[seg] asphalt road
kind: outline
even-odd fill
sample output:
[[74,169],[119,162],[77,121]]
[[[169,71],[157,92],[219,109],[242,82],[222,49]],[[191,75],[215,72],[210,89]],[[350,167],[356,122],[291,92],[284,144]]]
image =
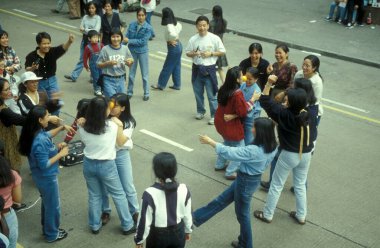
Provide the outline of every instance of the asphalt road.
[[[378,192],[380,169],[377,165],[380,158],[379,151],[380,123],[378,69],[322,56],[321,61],[321,72],[324,79],[325,112],[320,125],[318,143],[309,174],[307,225],[303,226],[296,225],[287,215],[295,208],[294,196],[290,193],[291,179],[287,182],[272,223],[268,225],[257,221],[252,217],[255,247],[380,247],[380,239],[378,235],[380,219]],[[155,181],[151,165],[152,156],[161,151],[168,151],[175,154],[180,165],[178,179],[188,185],[191,191],[194,209],[202,206],[220,193],[230,182],[224,180],[223,175],[212,170],[216,157],[212,149],[198,143],[197,134],[204,133],[221,141],[213,126],[207,125],[208,118],[200,121],[195,120],[195,103],[190,80],[190,62],[183,55],[182,72],[182,91],[165,90],[161,91],[152,91],[150,101],[142,102],[142,80],[138,73],[135,89],[135,94],[131,101],[133,113],[137,121],[137,128],[134,134],[135,147],[131,153],[136,187],[139,194]],[[80,21],[69,21],[66,15],[52,15],[49,10],[54,7],[54,1],[36,0],[32,1],[20,0],[16,5],[9,1],[2,1],[0,8],[0,22],[10,35],[10,42],[24,63],[26,54],[35,48],[35,34],[44,30],[51,34],[53,46],[67,41],[69,31],[76,34],[76,40],[68,52],[59,61],[57,74],[65,103],[62,115],[67,123],[72,122],[78,99],[92,97],[92,86],[88,83],[89,75],[84,70],[76,83],[67,82],[62,76],[71,71],[78,59],[80,39],[78,29]],[[53,246],[61,247],[133,247],[133,237],[121,235],[117,216],[113,210],[111,222],[96,237],[90,233],[87,226],[87,191],[80,165],[61,169],[60,186],[62,206],[62,228],[69,230],[69,237]],[[228,243],[237,238],[239,227],[234,214],[234,207],[230,206],[201,227],[195,229],[188,247],[230,247]],[[43,242],[40,223],[40,202],[19,214],[19,243],[24,247],[43,247],[52,246]],[[150,79],[152,84],[156,82],[164,60],[166,49],[159,18],[152,17],[157,38],[150,43]],[[254,40],[227,33],[224,40],[230,65],[238,65],[240,61],[248,56],[248,46]],[[38,193],[31,179],[27,163],[22,169],[24,201],[31,206],[38,198]],[[259,190],[254,196],[252,209],[262,209],[267,194]],[[292,48],[289,59],[300,67],[306,53]],[[195,33],[195,26],[184,24],[181,40],[186,47],[188,38]],[[264,57],[274,63],[274,43],[263,43]],[[149,131],[191,149],[186,150],[148,135]],[[232,20],[242,11],[231,7],[227,10]],[[136,17],[134,13],[122,14],[128,22]],[[335,38],[337,42],[344,42],[345,36]],[[177,9],[179,14],[183,10],[169,0]],[[211,8],[207,3],[196,7]],[[318,38],[322,43],[324,38],[322,33]],[[262,1],[257,1],[263,6],[268,6]],[[290,5],[298,1],[291,0]],[[266,172],[262,178],[268,178]],[[237,25],[230,21],[231,26]]]

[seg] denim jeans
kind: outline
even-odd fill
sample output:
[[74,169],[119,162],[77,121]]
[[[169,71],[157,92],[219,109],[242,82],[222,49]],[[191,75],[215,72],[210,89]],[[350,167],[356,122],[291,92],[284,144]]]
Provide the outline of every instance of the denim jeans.
[[250,211],[250,207],[253,194],[260,183],[261,175],[249,175],[244,173],[238,172],[238,175],[235,181],[222,193],[208,204],[207,206],[200,208],[193,212],[193,224],[198,227],[207,221],[234,201],[235,201],[235,213],[240,225],[239,245],[240,247],[251,248],[253,247],[253,239],[250,218],[251,220]]
[[210,76],[206,76],[200,75],[200,73],[199,72],[194,82],[192,83],[194,95],[195,95],[197,109],[197,113],[204,114],[206,113],[206,110],[204,106],[204,88],[206,88],[206,91],[209,104],[211,118],[213,118],[215,114],[217,106],[217,98],[213,91],[212,82]]
[[[226,169],[225,176],[229,176],[233,175],[236,171],[238,171],[240,166],[240,162],[232,161],[231,160],[227,168]],[[245,145],[244,142],[244,140],[236,141],[232,141],[224,140],[223,144],[226,146],[235,147],[240,147]],[[227,160],[220,155],[218,155],[215,166],[216,169],[222,169],[227,161]]]
[[165,247],[176,248],[181,248],[185,247],[186,242],[185,237],[185,233],[183,221],[177,225],[173,227],[163,228],[158,228],[152,227],[146,241],[146,248],[161,248]]
[[107,76],[103,76],[103,94],[107,97],[112,97],[114,94],[119,93],[125,93],[125,77],[116,78]]
[[[96,60],[92,57],[96,57],[93,55],[92,55],[89,61],[89,66],[91,73],[93,88],[94,92],[102,90],[101,89],[101,88],[97,83],[102,71],[101,70],[101,69],[96,66]],[[125,85],[125,80],[124,79],[124,84],[122,85]],[[125,86],[124,87],[124,92],[125,90]]]
[[41,206],[41,219],[42,231],[44,236],[47,241],[51,241],[55,240],[58,236],[60,223],[60,216],[61,212],[60,205],[60,197],[59,192],[58,179],[56,175],[50,176],[39,176],[32,174],[33,179],[38,189],[42,199]]
[[338,7],[338,2],[337,4],[334,0],[330,5],[329,15],[328,16],[329,18],[333,18],[333,17],[336,7]]
[[[139,205],[137,197],[137,193],[133,181],[133,176],[132,167],[129,150],[125,149],[120,149],[117,153],[115,161],[118,173],[122,187],[126,195],[128,201],[129,211],[131,215],[139,212]],[[111,209],[109,203],[108,193],[105,187],[103,187],[102,208],[102,212],[110,213]]]
[[120,181],[114,160],[93,160],[86,157],[85,156],[83,164],[83,173],[86,180],[89,195],[88,199],[89,209],[89,225],[91,229],[95,231],[100,229],[102,225],[101,221],[102,205],[102,186],[105,185],[109,193],[112,197],[120,220],[123,231],[130,230],[134,225],[132,217],[129,212],[128,203]]
[[132,56],[133,56],[134,62],[131,67],[129,73],[129,79],[128,84],[127,95],[132,96],[133,94],[133,90],[135,77],[138,64],[140,63],[140,68],[142,76],[143,82],[144,97],[145,96],[149,96],[149,82],[148,84],[149,78],[149,65],[148,61],[149,57],[149,53],[148,52],[144,53],[139,53],[131,52]]
[[153,12],[153,11],[151,12],[147,12],[146,15],[146,19],[147,23],[149,23],[152,27],[152,32],[151,37],[155,37],[155,33],[153,27],[153,25],[151,23],[151,19]]
[[85,41],[82,39],[80,47],[79,61],[77,63],[74,69],[71,74],[71,78],[74,80],[76,80],[80,75],[84,67],[83,61],[84,45]]
[[300,220],[305,220],[307,212],[306,182],[309,168],[310,165],[311,153],[303,153],[301,160],[299,154],[300,153],[291,152],[284,150],[282,150],[279,157],[274,171],[272,180],[270,188],[267,197],[266,203],[264,207],[264,217],[270,220],[273,218],[274,211],[283,188],[290,171],[294,172],[293,173],[293,181],[296,200],[296,217]]
[[163,89],[164,88],[165,88],[167,84],[170,77],[171,75],[174,85],[175,88],[180,89],[181,85],[181,62],[182,48],[182,44],[178,41],[176,45],[176,46],[171,45],[169,44],[167,45],[168,51],[163,67],[159,76],[158,83],[158,87]]
[[4,215],[6,221],[9,229],[9,238],[8,236],[9,242],[9,248],[16,248],[17,244],[18,234],[18,221],[17,216],[14,210],[11,207],[10,212],[9,212]]
[[[52,98],[52,94],[56,92],[59,92],[59,89],[57,80],[56,76],[53,76],[46,79],[41,79],[38,84],[38,91],[45,91],[48,97],[48,99],[50,99]],[[59,116],[59,110],[55,111],[56,112],[54,112],[50,114]],[[60,99],[59,101],[61,101]]]

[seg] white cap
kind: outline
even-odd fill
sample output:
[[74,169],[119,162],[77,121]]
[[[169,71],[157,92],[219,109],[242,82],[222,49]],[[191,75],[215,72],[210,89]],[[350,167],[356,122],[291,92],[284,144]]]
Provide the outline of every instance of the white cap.
[[41,77],[37,77],[35,73],[30,71],[26,71],[28,72],[24,72],[21,76],[21,82],[25,83],[26,81],[33,80],[39,80],[43,78]]

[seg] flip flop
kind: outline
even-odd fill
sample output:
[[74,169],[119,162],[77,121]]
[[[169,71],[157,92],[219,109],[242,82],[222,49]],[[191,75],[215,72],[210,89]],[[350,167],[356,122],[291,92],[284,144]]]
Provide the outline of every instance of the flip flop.
[[270,224],[272,220],[270,220],[264,217],[263,211],[260,211],[256,210],[256,212],[255,210],[253,214],[254,216],[254,217],[264,222],[269,224],[269,222]]
[[297,218],[296,215],[296,211],[291,211],[289,214],[289,216],[295,220],[298,224],[303,225],[306,223],[306,220],[302,221]]

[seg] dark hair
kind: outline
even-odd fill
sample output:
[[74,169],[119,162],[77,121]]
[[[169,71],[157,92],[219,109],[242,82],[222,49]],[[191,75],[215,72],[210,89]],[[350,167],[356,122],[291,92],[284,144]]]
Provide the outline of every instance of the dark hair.
[[[153,161],[153,169],[156,177],[162,181],[163,182],[165,191],[173,191],[177,189],[178,185],[175,179],[175,177],[177,173],[177,164],[175,156],[173,154],[166,152],[162,152],[154,156]],[[166,179],[171,179],[169,180]]]
[[21,131],[21,132],[18,145],[20,154],[24,155],[25,156],[29,156],[31,151],[32,144],[36,133],[42,129],[42,127],[39,121],[40,118],[44,118],[48,113],[45,107],[38,105],[34,105],[28,113],[26,117],[25,123],[28,125],[24,125]]
[[246,73],[250,73],[255,79],[258,79],[260,74],[259,70],[258,69],[253,67],[249,67],[248,69],[247,67]]
[[42,42],[42,39],[48,39],[51,43],[51,36],[46,32],[39,32],[36,36],[36,41],[38,45]]
[[98,35],[99,37],[99,33],[95,30],[89,30],[87,34],[87,36],[90,40],[93,36]]
[[5,152],[5,142],[4,144],[3,140],[0,139],[0,155],[4,156]]
[[107,116],[106,115],[108,107],[108,104],[105,98],[101,96],[100,96],[93,98],[88,105],[87,110],[85,116],[86,121],[84,125],[84,129],[86,132],[98,135],[105,133],[106,121]]
[[320,72],[319,73],[320,62],[319,58],[317,56],[313,55],[309,55],[304,58],[305,61],[307,59],[311,61],[312,67],[315,68],[315,72],[317,72],[321,78],[323,82],[323,79]]
[[226,106],[229,99],[240,86],[237,80],[240,78],[241,74],[241,68],[237,66],[228,69],[225,80],[224,84],[221,86],[218,92],[217,99],[218,103],[222,105],[222,106]]
[[4,86],[6,82],[10,83],[9,82],[8,80],[4,78],[0,78],[0,91],[3,91],[4,90]]
[[217,34],[222,34],[226,32],[227,23],[225,19],[223,19],[223,11],[221,6],[217,5],[215,5],[212,10],[212,14],[213,18],[215,21],[215,26],[214,33]]
[[121,28],[112,28],[110,34],[110,40],[111,42],[111,37],[116,34],[121,36],[121,43],[123,40],[123,35],[120,29]]
[[208,25],[209,23],[209,19],[205,16],[199,16],[196,20],[196,26],[199,22],[204,21],[206,21]]
[[282,43],[283,44],[278,44],[275,49],[276,50],[280,48],[281,49],[286,53],[289,53],[289,49],[287,45]]
[[[89,9],[92,4],[95,8],[96,11],[97,7],[95,3],[93,2],[88,2],[85,7],[85,9],[88,15],[89,13]],[[95,10],[95,14],[96,16],[96,12]]]
[[122,107],[126,108],[124,109],[126,110],[122,111],[119,117],[123,124],[123,128],[127,128],[131,121],[133,129],[136,125],[136,122],[134,118],[131,113],[130,104],[130,102],[128,96],[124,93],[118,93],[113,96],[112,97],[112,98],[115,102],[116,103]]
[[91,100],[92,99],[88,99],[84,98],[80,100],[79,100],[77,104],[77,108],[76,106],[77,112],[76,119],[83,117],[85,117],[87,109],[88,106]]
[[[8,37],[9,37],[8,33],[4,30],[1,30],[0,28],[0,38],[5,35]],[[0,47],[4,54],[5,52],[6,54],[6,52],[5,48],[7,47],[2,47],[0,43]]]
[[309,114],[307,111],[304,111],[307,105],[307,94],[305,90],[301,88],[292,88],[288,90],[287,89],[288,104],[288,108],[296,117],[297,123],[301,126],[305,126],[308,124],[308,120]]
[[1,195],[0,198],[0,211],[3,211],[5,203],[5,201],[3,197]]
[[142,11],[144,14],[145,16],[146,14],[146,9],[142,7],[138,7],[136,11],[136,15],[137,17],[138,13]]
[[15,180],[9,162],[5,157],[1,156],[0,157],[0,188],[3,188],[8,186],[12,184]]
[[305,78],[298,78],[294,80],[294,88],[300,88],[304,89],[307,95],[307,101],[308,105],[315,105],[315,104],[317,100],[315,96],[314,91],[312,87],[312,84],[310,80]]
[[113,9],[114,7],[113,2],[110,0],[106,0],[105,2],[104,0],[103,7],[104,9],[105,5],[110,4]]
[[18,92],[19,90],[18,94],[20,97],[23,93],[24,95],[27,91],[27,88],[25,84],[26,83],[20,83],[18,86]]
[[249,54],[252,54],[254,50],[256,50],[260,53],[262,54],[263,52],[262,45],[259,43],[253,43],[249,46],[248,51],[249,49]]
[[166,7],[162,9],[162,16],[161,25],[165,26],[166,25],[170,24],[177,25],[177,21],[172,10],[168,7]]
[[274,129],[275,125],[275,123],[270,119],[266,117],[259,117],[254,120],[254,125],[256,132],[255,137],[252,144],[263,147],[265,153],[269,153],[275,150],[277,146],[276,138]]

